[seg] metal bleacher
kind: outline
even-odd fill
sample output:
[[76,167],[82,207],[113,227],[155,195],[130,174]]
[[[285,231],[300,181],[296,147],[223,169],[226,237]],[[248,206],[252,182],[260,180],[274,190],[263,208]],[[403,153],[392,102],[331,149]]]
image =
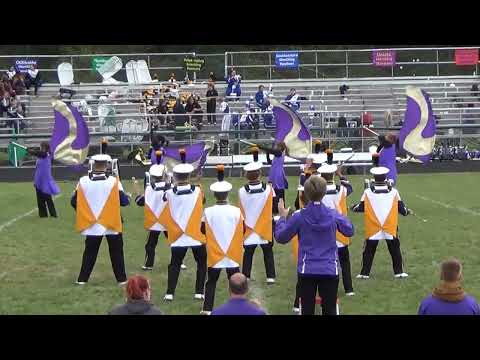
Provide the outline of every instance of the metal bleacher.
[[[471,93],[471,86],[479,82],[478,78],[470,76],[463,77],[443,77],[396,79],[305,80],[285,81],[271,81],[274,98],[281,101],[285,98],[291,87],[295,88],[298,94],[308,99],[302,101],[299,113],[302,117],[310,117],[309,106],[314,105],[317,119],[324,118],[337,118],[343,114],[347,119],[359,117],[362,112],[369,112],[373,117],[374,127],[385,127],[385,112],[390,111],[392,115],[391,125],[398,123],[403,117],[406,102],[405,89],[407,85],[413,85],[421,88],[431,95],[434,113],[439,116],[439,125],[462,125],[467,119],[469,124],[480,124],[480,96]],[[145,113],[139,101],[143,90],[155,85],[127,85],[80,84],[69,87],[77,92],[71,101],[78,101],[88,96],[95,98],[115,91],[125,93],[122,98],[108,102],[115,107],[118,120],[126,117],[133,118],[145,117]],[[59,92],[60,84],[46,84],[39,89],[38,96],[25,95],[24,100],[27,106],[26,119],[29,123],[29,127],[22,134],[51,134],[53,127],[53,113],[50,100]],[[242,95],[239,100],[230,102],[231,110],[240,113],[245,112],[245,102],[255,95],[260,84],[267,86],[271,83],[267,81],[242,81]],[[189,85],[182,85],[180,91],[194,92],[202,97],[206,94],[206,82]],[[93,109],[93,116],[87,119],[92,136],[100,131],[96,105],[91,105]],[[38,138],[22,139],[26,145],[33,145],[49,138]],[[220,120],[216,125],[208,125],[204,116],[204,130],[220,130]],[[218,81],[216,87],[221,97],[225,92],[226,83]],[[345,97],[340,95],[339,88],[342,84],[349,85],[349,90]],[[0,147],[5,147],[9,140],[2,137]],[[201,100],[202,108],[206,111],[205,101]],[[4,133],[8,133],[8,129],[0,129]],[[217,114],[219,121],[222,114]],[[322,126],[319,121],[315,126]],[[472,104],[467,109],[467,104]]]

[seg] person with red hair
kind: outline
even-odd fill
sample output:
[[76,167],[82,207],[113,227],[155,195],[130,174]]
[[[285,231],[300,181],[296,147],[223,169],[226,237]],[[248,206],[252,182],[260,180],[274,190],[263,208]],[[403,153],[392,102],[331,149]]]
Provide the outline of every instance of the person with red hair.
[[125,288],[126,294],[126,303],[116,307],[107,314],[111,315],[162,315],[162,312],[151,303],[151,289],[150,284],[147,278],[137,274],[129,279]]

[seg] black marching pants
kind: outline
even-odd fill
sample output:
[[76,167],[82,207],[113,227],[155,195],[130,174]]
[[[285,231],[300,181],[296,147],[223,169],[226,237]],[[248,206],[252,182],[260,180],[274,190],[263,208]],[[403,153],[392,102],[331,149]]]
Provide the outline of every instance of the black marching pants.
[[[57,217],[57,215],[55,207],[51,195],[43,193],[43,192],[38,189],[36,189],[36,193],[37,203],[39,213],[39,217],[44,218],[44,217],[48,217],[48,213],[50,214],[51,217]],[[48,211],[47,213],[47,206],[48,207]]]
[[283,199],[285,205],[285,190],[283,189],[274,189],[275,193],[275,197],[273,197],[273,201],[272,212],[274,214],[278,214],[278,205],[279,199]]
[[[213,268],[209,267],[208,270],[208,276],[207,281],[205,287],[205,299],[203,307],[203,311],[212,311],[214,304],[215,295],[216,289],[216,285],[222,270],[221,268]],[[228,280],[234,274],[240,271],[239,266],[234,268],[225,268],[227,275]]]
[[305,275],[299,274],[300,283],[301,313],[303,315],[315,315],[315,303],[317,291],[322,301],[321,300],[322,315],[337,315],[336,311],[339,277],[338,276],[316,275]]
[[177,246],[171,247],[171,261],[168,268],[167,294],[174,295],[178,280],[183,260],[189,248],[191,248],[197,265],[196,277],[195,294],[204,294],[205,281],[207,270],[207,254],[205,244],[200,246],[182,247]]
[[[145,254],[146,252],[144,266],[147,267],[152,267],[154,266],[155,254],[155,250],[158,243],[159,236],[161,231],[157,231],[151,230],[149,233],[146,245],[145,246]],[[166,238],[168,237],[168,235],[167,231],[163,231]]]
[[343,247],[338,248],[338,255],[341,268],[343,285],[345,292],[346,293],[353,292],[353,287],[352,283],[351,270],[348,245],[347,246]]
[[[123,237],[121,233],[116,235],[105,235],[108,243],[110,257],[113,270],[117,282],[125,282],[127,279],[125,268],[123,248]],[[104,236],[87,236],[85,242],[85,249],[83,254],[81,270],[77,280],[80,282],[87,282],[95,265],[98,253],[103,237]]]
[[[259,245],[262,249],[264,257],[264,261],[266,273],[266,278],[275,278],[276,274],[273,251],[273,241],[266,244]],[[244,245],[244,252],[242,268],[242,273],[248,278],[250,278],[253,260],[254,253],[257,245]]]
[[[369,240],[368,238],[365,242],[363,254],[362,259],[362,269],[360,274],[369,276],[373,262],[376,250],[379,240]],[[384,240],[387,244],[388,249],[391,256],[394,274],[398,274],[403,273],[402,257],[400,247],[400,243],[399,238],[395,238],[391,240]]]

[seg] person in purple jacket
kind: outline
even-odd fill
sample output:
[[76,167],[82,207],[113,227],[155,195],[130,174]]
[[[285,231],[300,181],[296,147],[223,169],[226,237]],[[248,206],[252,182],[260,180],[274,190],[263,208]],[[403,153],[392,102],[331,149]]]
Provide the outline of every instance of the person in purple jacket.
[[255,303],[247,298],[248,288],[248,279],[241,273],[235,273],[230,277],[229,282],[230,300],[226,303],[217,308],[212,311],[211,315],[266,315],[266,313]]
[[327,182],[319,176],[312,176],[304,183],[304,193],[308,202],[307,206],[294,214],[287,220],[290,209],[285,209],[284,203],[281,199],[278,206],[280,218],[275,225],[275,237],[276,241],[283,244],[287,243],[297,234],[299,239],[297,272],[300,283],[300,292],[302,315],[315,315],[315,301],[317,290],[321,300],[322,315],[336,315],[336,307],[339,279],[339,264],[336,241],[336,230],[345,236],[350,237],[354,235],[354,228],[350,220],[336,211],[328,208],[321,202],[326,193]]
[[[53,178],[51,169],[52,159],[50,152],[50,145],[46,142],[42,142],[40,145],[40,150],[28,149],[28,153],[37,157],[36,167],[34,177],[34,186],[36,190],[37,203],[38,207],[39,215],[42,218],[48,217],[48,213],[52,217],[57,217],[57,213],[52,199],[52,195],[56,195],[60,193],[60,189]],[[48,212],[46,211],[48,206]]]
[[441,280],[439,285],[435,287],[431,295],[425,298],[420,305],[417,315],[480,315],[480,308],[475,299],[471,296],[466,294],[461,284],[463,278],[462,273],[462,265],[456,258],[442,262],[441,267]]

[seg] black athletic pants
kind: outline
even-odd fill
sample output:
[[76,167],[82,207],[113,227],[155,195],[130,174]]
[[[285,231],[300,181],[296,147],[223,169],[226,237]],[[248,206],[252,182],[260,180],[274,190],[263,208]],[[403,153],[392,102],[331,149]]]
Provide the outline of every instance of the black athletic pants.
[[195,294],[204,294],[205,281],[207,270],[207,254],[205,244],[200,246],[184,247],[171,247],[171,261],[168,268],[167,294],[174,295],[178,280],[182,263],[185,256],[189,248],[191,248],[197,265],[196,277]]
[[[41,218],[48,217],[48,213],[50,214],[51,217],[57,217],[57,215],[55,207],[51,195],[46,194],[41,191],[37,189],[36,190],[37,203],[38,207],[39,215]],[[47,206],[48,208],[48,212],[47,211]]]
[[297,276],[297,281],[296,285],[295,294],[294,306],[295,308],[299,308],[300,306],[300,279],[298,275]]
[[273,197],[273,203],[272,210],[273,214],[278,214],[278,203],[280,198],[283,199],[285,205],[285,190],[283,189],[274,189],[275,193],[275,197]]
[[[262,249],[264,257],[264,261],[266,273],[266,278],[275,278],[276,276],[274,259],[273,250],[273,241],[266,244],[259,245]],[[250,278],[253,260],[254,253],[257,245],[244,245],[244,252],[242,269],[242,273],[248,278]]]
[[[374,257],[379,240],[366,240],[364,245],[364,249],[362,259],[362,269],[360,274],[369,276],[373,262]],[[394,274],[398,274],[403,273],[402,257],[400,249],[400,243],[399,238],[395,238],[392,240],[384,240],[387,244],[390,255],[391,255]]]
[[[145,248],[146,255],[145,256],[145,261],[144,266],[147,267],[152,267],[154,266],[155,254],[155,250],[158,243],[159,236],[161,231],[157,231],[151,230],[149,234]],[[168,235],[167,231],[163,231],[166,238],[168,237]]]
[[341,268],[343,285],[345,292],[346,293],[353,292],[353,287],[352,283],[351,270],[349,255],[349,251],[348,246],[338,248],[338,255]]
[[[205,287],[205,299],[203,307],[203,311],[212,311],[214,304],[215,295],[216,289],[216,285],[222,270],[221,268],[213,268],[209,267],[208,270],[208,276],[207,281]],[[240,271],[239,267],[234,268],[225,268],[227,275],[228,280],[234,274]]]
[[336,306],[339,280],[338,276],[318,275],[311,275],[299,274],[300,286],[300,294],[302,311],[301,312],[302,315],[315,315],[315,304],[317,289],[321,300],[322,315],[336,315]]
[[[121,233],[116,235],[105,235],[108,243],[110,257],[113,270],[117,282],[125,282],[127,279],[125,268],[123,248],[123,238]],[[95,265],[98,253],[103,237],[104,236],[87,236],[85,242],[85,249],[83,254],[81,270],[77,280],[80,282],[87,282]]]

